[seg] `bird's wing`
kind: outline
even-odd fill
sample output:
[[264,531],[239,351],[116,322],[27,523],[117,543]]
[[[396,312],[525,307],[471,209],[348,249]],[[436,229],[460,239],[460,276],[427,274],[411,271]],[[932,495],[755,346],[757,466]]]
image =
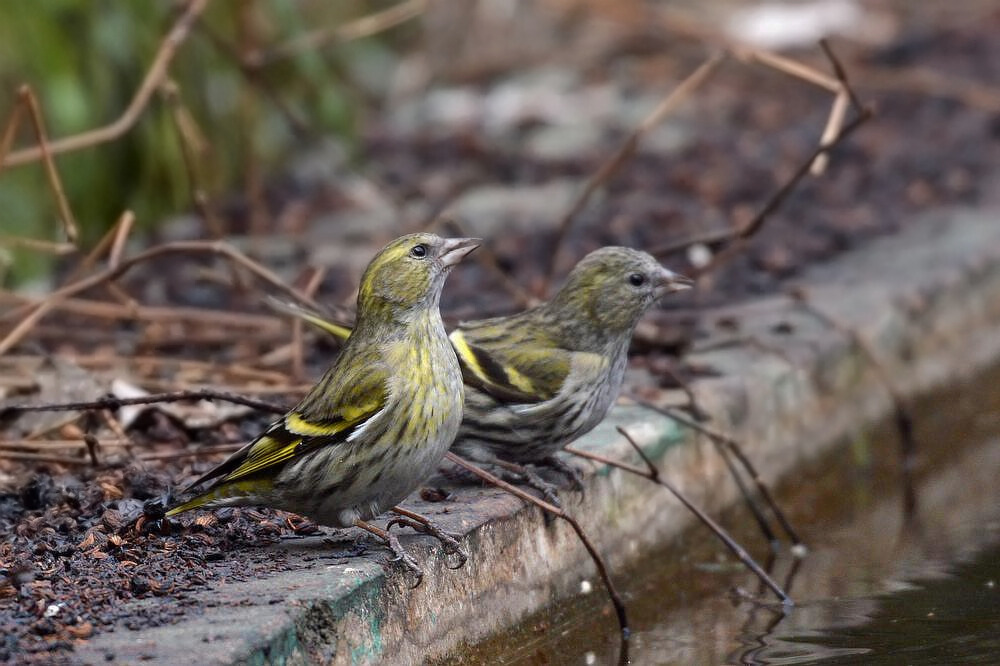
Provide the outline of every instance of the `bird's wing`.
[[238,481],[322,447],[346,442],[382,410],[387,398],[388,369],[376,358],[365,358],[373,354],[353,355],[354,363],[340,363],[329,371],[323,378],[298,405],[274,423],[261,435],[193,483],[192,487],[213,479],[218,479],[220,484]]
[[[510,403],[537,403],[550,399],[559,392],[574,363],[599,361],[597,355],[584,354],[563,349],[550,340],[541,338],[530,330],[509,325],[510,319],[500,318],[462,325],[449,336],[459,359],[465,383],[486,393],[498,401]],[[333,321],[328,317],[304,307],[276,301],[271,303],[273,307],[308,322],[338,339],[345,340],[352,330],[347,326]],[[581,355],[596,357],[593,359],[580,359]],[[505,324],[497,328],[500,321]]]
[[558,393],[571,370],[577,353],[567,350],[529,330],[512,327],[504,331],[494,330],[488,326],[469,326],[463,325],[450,334],[450,339],[459,359],[466,384],[481,390],[500,402],[513,403],[539,403],[550,399]]

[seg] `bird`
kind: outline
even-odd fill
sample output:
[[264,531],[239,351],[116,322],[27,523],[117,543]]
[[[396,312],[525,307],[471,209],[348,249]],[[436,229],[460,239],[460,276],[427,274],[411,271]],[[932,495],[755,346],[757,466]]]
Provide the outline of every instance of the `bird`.
[[212,482],[204,491],[166,511],[167,518],[193,509],[232,506],[266,506],[307,516],[320,524],[335,527],[358,527],[381,538],[404,564],[419,575],[419,568],[390,531],[368,522],[401,501],[437,469],[461,425],[464,392],[460,365],[447,337],[438,306],[442,288],[453,267],[480,244],[480,239],[462,238],[445,239],[429,232],[398,237],[377,253],[364,272],[357,296],[357,321],[332,366],[300,402],[240,450],[193,482],[188,489]]
[[[465,388],[464,417],[451,451],[474,462],[498,465],[523,476],[552,499],[551,490],[524,465],[544,464],[576,476],[554,454],[593,428],[604,418],[622,388],[631,338],[641,317],[665,295],[691,288],[693,281],[666,268],[644,251],[613,245],[592,251],[576,264],[553,299],[527,310],[507,316],[463,322],[448,336],[460,362]],[[304,319],[340,338],[351,329],[305,308],[285,305],[279,308]]]
[[546,303],[512,315],[462,323],[448,336],[459,357],[466,389],[463,423],[451,450],[463,457],[482,463],[510,462],[518,465],[544,463],[565,469],[554,454],[590,430],[604,418],[622,388],[632,336],[641,317],[664,296],[692,287],[693,281],[662,266],[650,254],[626,247],[608,246],[587,254],[571,271],[561,289]]

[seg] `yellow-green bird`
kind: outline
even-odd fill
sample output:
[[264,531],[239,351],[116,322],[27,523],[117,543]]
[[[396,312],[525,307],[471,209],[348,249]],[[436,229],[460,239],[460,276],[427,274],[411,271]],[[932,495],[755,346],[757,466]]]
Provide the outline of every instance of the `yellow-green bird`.
[[[466,385],[464,419],[451,451],[481,463],[509,462],[518,464],[555,462],[554,454],[601,422],[620,391],[627,363],[627,353],[635,327],[644,313],[665,295],[691,287],[692,281],[661,266],[650,254],[625,247],[604,247],[588,254],[574,267],[561,289],[549,302],[514,315],[461,323],[449,338],[458,356]],[[284,307],[339,338],[351,330],[306,310]]]
[[453,266],[478,245],[478,239],[444,239],[429,233],[406,235],[391,242],[373,258],[362,278],[357,301],[357,322],[334,364],[301,402],[238,452],[194,482],[191,487],[210,481],[215,482],[201,494],[167,511],[167,517],[199,507],[261,505],[305,515],[321,524],[336,527],[358,526],[383,538],[409,567],[417,568],[390,533],[366,522],[397,504],[435,471],[458,432],[462,418],[463,386],[461,370],[440,317],[439,300],[446,278]]

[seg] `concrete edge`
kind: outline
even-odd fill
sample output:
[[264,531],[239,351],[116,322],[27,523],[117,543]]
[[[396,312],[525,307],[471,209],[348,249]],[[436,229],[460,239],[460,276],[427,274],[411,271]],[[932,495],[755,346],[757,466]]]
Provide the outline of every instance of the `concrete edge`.
[[[463,535],[471,559],[463,569],[451,572],[428,538],[415,536],[405,542],[423,562],[425,577],[422,587],[410,591],[400,575],[385,572],[372,555],[333,564],[314,561],[325,546],[309,539],[280,545],[290,561],[289,571],[263,580],[225,584],[204,593],[219,603],[175,624],[133,632],[123,629],[98,635],[79,648],[75,657],[89,663],[185,663],[196,657],[199,663],[297,664],[320,660],[337,664],[370,663],[390,658],[393,664],[419,663],[495,633],[559,598],[578,592],[584,579],[593,582],[595,603],[606,603],[591,564],[572,533],[559,522],[546,527],[536,510],[523,507],[520,501],[488,489],[470,488],[457,492],[455,503],[407,503]],[[930,214],[896,236],[882,239],[808,272],[801,280],[815,304],[858,330],[870,342],[904,394],[911,395],[968,376],[1000,356],[1000,334],[990,334],[1000,320],[1000,212],[944,211]],[[706,336],[689,359],[720,370],[721,376],[699,380],[694,387],[701,405],[713,415],[712,426],[738,437],[765,479],[772,483],[884,414],[891,402],[866,361],[844,337],[779,296],[705,314]],[[667,495],[652,494],[648,482],[616,471],[591,468],[584,499],[569,493],[564,502],[589,532],[615,571],[688,526],[693,518]],[[613,427],[624,424],[676,485],[703,508],[716,513],[737,499],[737,490],[710,444],[668,419],[638,407],[616,407],[608,419],[576,445],[625,458],[629,449]],[[713,323],[722,317],[739,319],[739,333],[719,332]],[[137,609],[156,600],[130,601]]]

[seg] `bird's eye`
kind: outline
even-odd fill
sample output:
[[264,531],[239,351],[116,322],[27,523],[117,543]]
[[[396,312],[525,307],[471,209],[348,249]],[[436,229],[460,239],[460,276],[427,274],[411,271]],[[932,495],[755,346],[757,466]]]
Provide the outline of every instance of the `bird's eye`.
[[646,281],[646,277],[640,273],[633,273],[628,276],[628,280],[630,284],[636,287],[642,286]]
[[417,258],[424,258],[427,254],[427,246],[421,243],[416,245],[412,248],[410,252],[410,256]]

